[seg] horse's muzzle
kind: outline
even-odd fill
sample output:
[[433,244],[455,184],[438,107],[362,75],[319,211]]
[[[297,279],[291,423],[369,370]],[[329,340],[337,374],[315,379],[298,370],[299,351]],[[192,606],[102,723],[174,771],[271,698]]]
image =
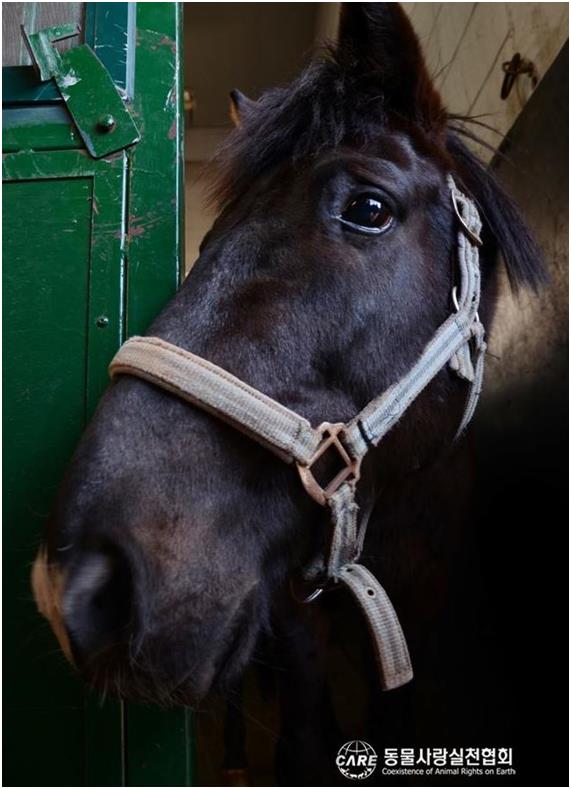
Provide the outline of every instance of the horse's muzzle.
[[127,559],[118,552],[107,548],[86,550],[66,569],[48,561],[45,547],[38,554],[32,572],[32,586],[37,607],[48,620],[67,658],[93,687],[126,699],[150,703],[195,705],[213,689],[231,684],[239,675],[252,652],[257,636],[257,584],[252,585],[222,616],[208,618],[201,622],[185,621],[173,616],[172,622],[163,621],[163,627],[150,627],[145,622],[144,603],[137,592],[135,580]]

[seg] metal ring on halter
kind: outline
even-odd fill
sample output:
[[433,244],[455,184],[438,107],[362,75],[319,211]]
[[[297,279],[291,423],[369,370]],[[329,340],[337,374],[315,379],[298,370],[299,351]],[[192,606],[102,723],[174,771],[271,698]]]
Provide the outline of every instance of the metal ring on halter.
[[307,597],[299,601],[303,604],[309,604],[315,600],[323,593],[324,589],[323,587],[318,587]]
[[[453,306],[455,307],[456,311],[459,311],[459,304],[457,294],[457,287],[453,285],[452,292],[452,298]],[[480,323],[479,314],[477,310],[475,313],[475,319],[476,323]]]
[[463,216],[460,207],[456,188],[451,189],[451,196],[454,210],[464,233],[473,245],[480,247],[483,245],[482,239],[470,228]]
[[296,592],[294,583],[293,579],[290,579],[290,591],[295,601],[301,604],[308,604],[312,602],[318,598],[324,591],[324,587],[318,586],[306,597],[300,597]]

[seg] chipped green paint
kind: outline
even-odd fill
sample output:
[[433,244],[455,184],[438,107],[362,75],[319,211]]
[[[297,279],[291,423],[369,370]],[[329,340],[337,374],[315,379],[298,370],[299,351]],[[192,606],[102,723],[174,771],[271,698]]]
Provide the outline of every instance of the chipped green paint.
[[[6,575],[11,601],[6,613],[5,670],[9,678],[4,775],[6,785],[130,786],[191,784],[194,763],[192,717],[188,710],[162,710],[98,700],[77,681],[57,650],[52,636],[36,615],[29,593],[29,566],[62,471],[80,433],[107,383],[106,366],[121,341],[129,334],[142,331],[177,289],[183,268],[183,192],[181,44],[180,6],[169,3],[87,3],[86,37],[121,90],[132,90],[131,104],[141,131],[141,142],[121,152],[96,159],[89,154],[61,99],[49,93],[30,68],[8,69],[3,111],[5,330],[5,445],[7,454],[6,503],[4,536],[9,566]],[[108,112],[100,105],[95,120]],[[127,75],[136,62],[134,78]]]
[[139,132],[110,75],[90,47],[84,44],[60,53],[51,46],[54,42],[77,35],[78,31],[73,24],[48,28],[29,35],[23,27],[22,32],[31,56],[38,70],[40,81],[54,80],[70,114],[90,154],[95,158],[104,157],[139,141]]
[[[125,104],[119,94],[109,74],[88,45],[83,45],[63,52],[61,56],[62,70],[55,74],[54,78],[69,111],[91,155],[96,158],[108,155],[135,143],[140,139],[139,131]],[[111,119],[111,123],[106,124],[101,122],[104,115]]]
[[21,150],[54,150],[78,148],[83,148],[83,142],[64,107],[58,106],[37,106],[32,108],[28,107],[22,107],[12,108],[3,112],[3,152],[15,152]]
[[85,43],[89,44],[111,76],[120,93],[127,98],[132,98],[134,69],[134,50],[136,3],[100,2],[86,3],[85,23],[86,27]]
[[[110,2],[93,2],[85,4],[85,31],[84,40],[92,49],[108,71],[121,95],[131,99],[134,73],[134,48],[136,3]],[[36,70],[33,66],[17,66],[2,68],[3,103],[12,105],[53,104],[64,103],[53,81],[43,82],[38,81]]]
[[[105,384],[107,362],[122,340],[124,312],[122,285],[124,278],[123,241],[112,238],[124,225],[123,197],[127,173],[125,153],[110,160],[94,160],[83,150],[33,152],[24,150],[3,156],[4,363],[5,497],[3,534],[6,588],[11,591],[5,626],[4,666],[7,678],[4,699],[5,728],[4,783],[12,786],[79,785],[90,783],[86,769],[95,742],[99,748],[98,759],[106,761],[106,784],[119,785],[122,776],[121,715],[118,703],[107,704],[91,724],[91,738],[86,738],[86,721],[96,704],[59,654],[47,627],[40,622],[29,591],[29,570],[60,476]],[[99,332],[93,323],[104,307],[110,321],[107,332]]]
[[35,103],[43,105],[48,104],[56,105],[64,102],[54,82],[39,83],[36,71],[33,66],[2,67],[2,89],[3,105],[22,105],[27,106]]
[[22,25],[21,32],[31,58],[37,69],[40,81],[44,82],[55,76],[61,69],[59,52],[53,48],[52,44],[78,35],[80,31],[74,23],[47,28],[30,34]]
[[[177,290],[184,270],[183,251],[183,180],[184,174],[182,84],[182,29],[180,4],[172,3],[142,3],[137,5],[136,31],[137,71],[133,108],[141,133],[141,141],[129,154],[131,165],[131,193],[129,227],[129,274],[127,300],[127,331],[129,335],[144,332],[161,307]],[[165,270],[171,274],[165,277]]]

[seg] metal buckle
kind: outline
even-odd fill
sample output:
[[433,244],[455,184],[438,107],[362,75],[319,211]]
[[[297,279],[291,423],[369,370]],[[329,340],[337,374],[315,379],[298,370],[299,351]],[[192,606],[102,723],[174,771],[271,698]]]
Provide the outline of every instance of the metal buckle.
[[[305,465],[297,464],[298,471],[303,485],[309,495],[319,504],[326,505],[328,500],[346,480],[357,481],[360,476],[360,459],[356,460],[352,459],[339,438],[345,427],[344,423],[332,423],[324,422],[318,428],[322,436],[322,441],[310,461]],[[313,465],[328,451],[330,447],[334,447],[345,466],[336,475],[325,487],[321,486],[311,471]]]
[[483,245],[481,238],[469,227],[462,215],[457,198],[456,190],[451,188],[451,195],[454,209],[457,217],[465,234],[472,244],[479,247]]

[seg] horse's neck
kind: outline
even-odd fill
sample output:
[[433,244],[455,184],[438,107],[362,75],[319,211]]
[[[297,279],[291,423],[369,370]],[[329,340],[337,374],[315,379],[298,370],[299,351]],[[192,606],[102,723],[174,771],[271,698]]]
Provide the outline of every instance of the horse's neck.
[[448,569],[462,550],[471,521],[471,501],[474,484],[474,469],[471,449],[466,443],[429,467],[413,473],[384,486],[370,518],[362,561],[375,572],[386,587],[398,594],[407,594],[407,590],[415,589],[418,594],[424,578],[429,585],[446,581]]

